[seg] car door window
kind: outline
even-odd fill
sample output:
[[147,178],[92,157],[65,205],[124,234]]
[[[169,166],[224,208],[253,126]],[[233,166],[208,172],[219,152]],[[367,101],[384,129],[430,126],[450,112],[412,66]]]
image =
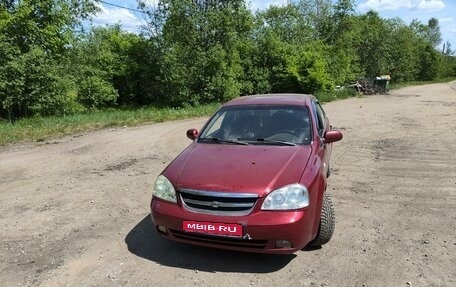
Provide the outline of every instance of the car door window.
[[325,115],[324,111],[319,103],[320,102],[313,102],[313,105],[314,111],[316,115],[316,122],[318,133],[320,137],[323,137],[326,126]]
[[221,133],[220,129],[221,129],[223,121],[225,120],[226,112],[227,111],[225,111],[221,113],[216,115],[211,121],[208,125],[208,127],[206,131],[203,136],[218,137],[223,136],[219,133]]

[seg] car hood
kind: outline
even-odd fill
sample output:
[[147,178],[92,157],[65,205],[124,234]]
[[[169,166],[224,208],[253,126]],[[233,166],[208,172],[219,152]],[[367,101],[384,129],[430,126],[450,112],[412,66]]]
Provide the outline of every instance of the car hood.
[[257,193],[260,197],[270,192],[285,185],[299,182],[306,166],[311,153],[311,146],[281,146],[251,145],[247,146],[236,145],[193,143],[172,162],[163,173],[172,182],[177,189],[186,189],[248,193]]

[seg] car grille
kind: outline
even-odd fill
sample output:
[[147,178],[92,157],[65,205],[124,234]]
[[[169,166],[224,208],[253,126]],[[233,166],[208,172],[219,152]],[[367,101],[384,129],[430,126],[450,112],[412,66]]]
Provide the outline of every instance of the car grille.
[[226,246],[246,248],[263,249],[266,247],[268,240],[260,240],[239,238],[220,236],[207,235],[187,232],[180,231],[169,229],[169,233],[174,237],[178,239],[187,240],[200,243],[220,245]]
[[230,216],[248,215],[252,210],[258,198],[257,194],[241,193],[237,193],[215,192],[211,191],[189,190],[185,189],[179,191],[181,199],[185,208],[194,212],[212,214]]

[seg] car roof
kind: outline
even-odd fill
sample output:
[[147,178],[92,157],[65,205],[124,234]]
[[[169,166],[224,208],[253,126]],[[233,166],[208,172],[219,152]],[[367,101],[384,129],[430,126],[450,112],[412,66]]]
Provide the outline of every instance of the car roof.
[[308,99],[316,100],[314,96],[307,94],[261,94],[257,95],[243,96],[232,100],[228,102],[223,105],[224,107],[231,106],[254,105],[294,105],[305,106]]

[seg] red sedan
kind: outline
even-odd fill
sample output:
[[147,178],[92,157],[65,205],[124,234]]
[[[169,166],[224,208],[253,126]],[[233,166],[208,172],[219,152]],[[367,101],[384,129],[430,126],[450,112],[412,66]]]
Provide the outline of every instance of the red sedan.
[[335,221],[332,203],[326,193],[327,179],[330,173],[330,158],[333,142],[342,140],[342,132],[332,129],[324,111],[315,97],[309,95],[275,94],[250,96],[235,99],[225,104],[212,116],[199,133],[196,129],[187,130],[187,135],[193,142],[164,169],[155,182],[151,204],[151,216],[158,233],[167,238],[186,243],[219,248],[262,253],[293,253],[310,244],[319,245],[327,243],[333,235]]

